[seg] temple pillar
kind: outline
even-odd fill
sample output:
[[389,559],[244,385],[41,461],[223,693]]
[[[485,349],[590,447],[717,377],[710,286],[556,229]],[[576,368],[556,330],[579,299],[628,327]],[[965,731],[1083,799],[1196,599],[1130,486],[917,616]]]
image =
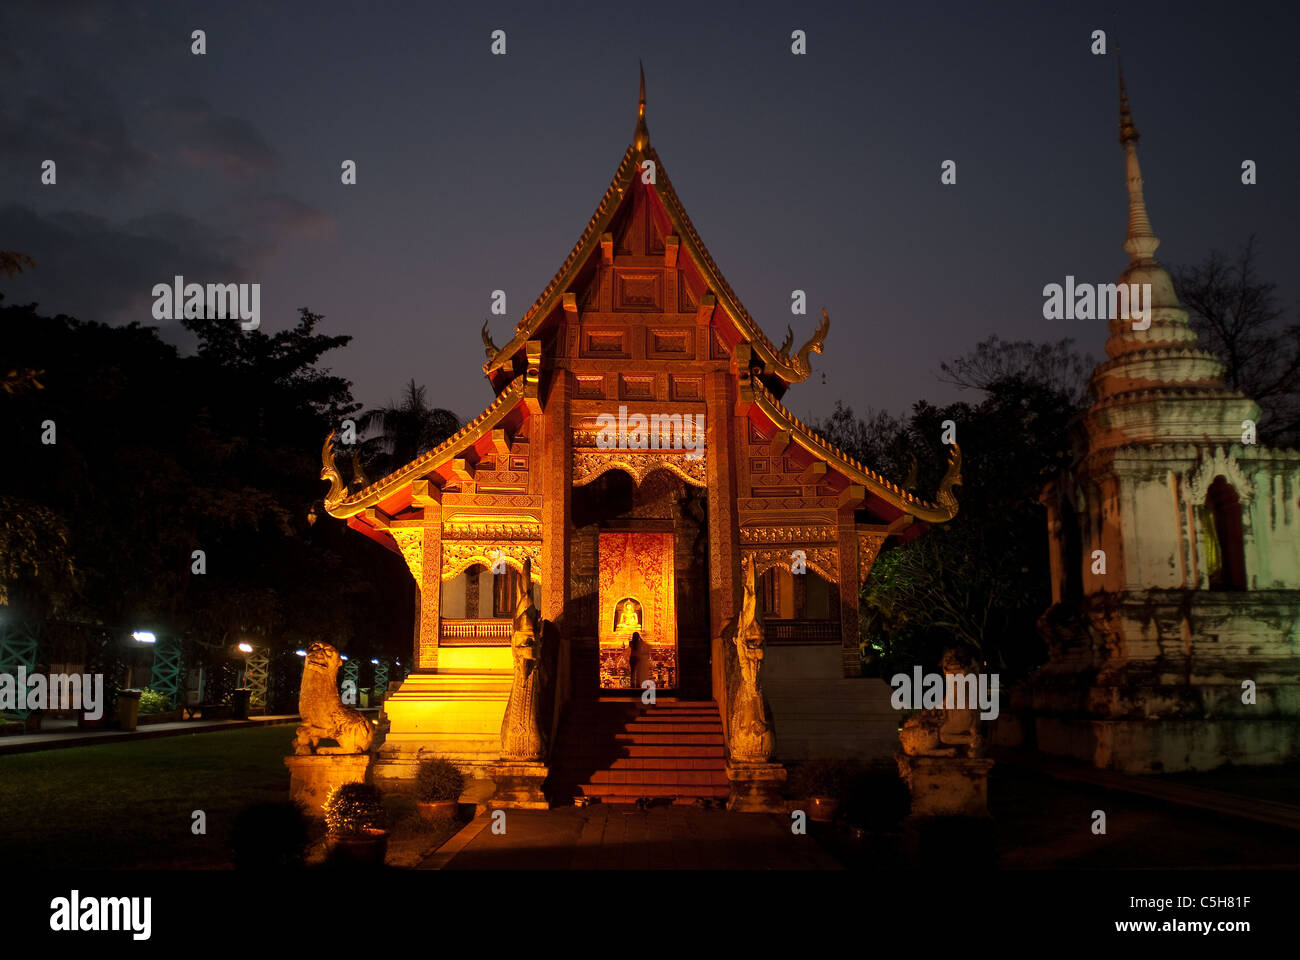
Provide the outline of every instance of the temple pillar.
[[838,559],[842,665],[845,677],[860,677],[862,672],[859,631],[859,598],[860,588],[859,539],[855,524],[855,511],[853,503],[840,508],[837,515],[838,527]]
[[440,615],[442,515],[441,504],[435,503],[424,507],[424,523],[421,546],[422,560],[420,567],[418,583],[420,602],[419,637],[415,659],[416,668],[423,670],[435,669],[437,665],[440,634]]
[[535,469],[540,471],[540,490],[542,497],[541,538],[541,617],[557,625],[561,644],[558,653],[555,697],[556,715],[571,693],[571,645],[565,617],[569,579],[569,532],[571,524],[572,470],[570,416],[570,384],[567,372],[557,369],[553,374],[543,416],[534,421],[542,426],[541,450]]
[[712,657],[713,694],[725,718],[727,714],[726,693],[726,654],[721,639],[723,628],[736,615],[740,590],[740,548],[735,463],[739,432],[745,429],[745,420],[733,417],[732,378],[726,371],[715,371],[705,377],[706,423],[706,463],[709,559],[709,617]]

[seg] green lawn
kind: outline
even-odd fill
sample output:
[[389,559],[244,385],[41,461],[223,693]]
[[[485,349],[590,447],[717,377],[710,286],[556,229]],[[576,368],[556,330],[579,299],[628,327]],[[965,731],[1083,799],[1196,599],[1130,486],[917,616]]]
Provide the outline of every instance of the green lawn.
[[[38,869],[222,868],[231,866],[228,841],[234,815],[252,803],[288,800],[289,775],[282,758],[290,753],[294,727],[281,725],[0,756],[0,860],[10,872]],[[206,835],[195,835],[190,827],[195,809],[206,813]]]

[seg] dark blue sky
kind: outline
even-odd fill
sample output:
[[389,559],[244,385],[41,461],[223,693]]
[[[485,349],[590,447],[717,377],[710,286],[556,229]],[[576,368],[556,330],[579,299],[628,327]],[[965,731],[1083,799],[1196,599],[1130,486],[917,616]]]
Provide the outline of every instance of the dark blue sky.
[[[956,396],[933,377],[939,363],[987,337],[1051,339],[1069,335],[1100,357],[1105,321],[1043,321],[1041,288],[1070,274],[1092,282],[1112,281],[1125,266],[1126,201],[1113,58],[1089,54],[1092,29],[1114,30],[1113,4],[671,4],[444,4],[6,3],[0,23],[0,246],[32,254],[37,271],[3,284],[8,299],[97,320],[152,322],[150,288],[178,273],[198,282],[260,282],[264,328],[285,327],[303,305],[327,315],[326,330],[356,336],[332,361],[367,405],[393,397],[408,378],[428,384],[431,401],[471,417],[491,401],[479,335],[493,288],[507,291],[509,313],[490,324],[500,344],[562,263],[603,193],[634,130],[638,58],[645,61],[650,135],[694,223],[742,301],[777,343],[790,321],[801,344],[825,304],[833,323],[814,376],[786,398],[797,414],[824,415],[836,401],[899,411],[917,399]],[[1166,263],[1189,262],[1258,234],[1263,277],[1276,281],[1295,320],[1300,207],[1296,6],[1247,3],[1127,5],[1119,22],[1152,222]],[[790,290],[808,291],[809,317],[790,317]],[[58,161],[58,186],[39,184],[41,160]],[[1241,160],[1259,163],[1259,185],[1240,185]],[[190,55],[190,31],[207,30],[208,55]],[[358,186],[339,184],[342,160],[358,162]],[[490,55],[490,32],[507,30],[507,56]],[[958,185],[940,186],[939,166],[957,160]],[[790,32],[807,31],[808,55],[790,54]]]

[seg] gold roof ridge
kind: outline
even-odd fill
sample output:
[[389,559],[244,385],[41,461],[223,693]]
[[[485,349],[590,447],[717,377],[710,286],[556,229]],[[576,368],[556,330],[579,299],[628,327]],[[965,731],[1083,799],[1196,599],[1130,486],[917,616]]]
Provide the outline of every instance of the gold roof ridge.
[[[760,408],[780,426],[806,441],[805,448],[815,454],[828,455],[830,459],[838,461],[837,468],[870,488],[888,502],[904,512],[923,520],[934,522],[944,522],[953,518],[957,511],[934,501],[926,500],[908,492],[823,438],[787,408],[761,383],[753,381],[755,398]],[[960,482],[954,475],[950,459],[950,470],[940,485],[941,491],[947,488],[950,496],[951,486]],[[958,478],[960,460],[956,471]]]
[[401,486],[411,475],[438,465],[442,460],[457,452],[467,438],[481,436],[483,428],[499,421],[512,407],[507,405],[522,398],[525,384],[523,378],[519,378],[502,391],[486,409],[447,439],[386,476],[338,500],[325,502],[325,510],[334,518],[345,519],[355,515],[367,507],[375,505]]

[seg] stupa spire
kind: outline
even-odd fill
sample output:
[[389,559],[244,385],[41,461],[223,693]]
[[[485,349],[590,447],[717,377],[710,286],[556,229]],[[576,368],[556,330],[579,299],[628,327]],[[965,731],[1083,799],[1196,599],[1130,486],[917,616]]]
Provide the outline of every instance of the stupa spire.
[[634,136],[634,146],[638,152],[644,151],[649,146],[649,135],[645,119],[645,109],[646,103],[644,70],[639,61],[640,73],[640,81],[637,125]]
[[[1153,232],[1147,213],[1143,191],[1143,182],[1136,149],[1140,135],[1133,121],[1122,71],[1122,62],[1119,62],[1118,77],[1120,100],[1120,142],[1126,154],[1126,174],[1129,203],[1128,230],[1124,248],[1129,253],[1134,264],[1155,264],[1154,253],[1160,242]],[[1119,54],[1118,47],[1116,51],[1118,62]]]

